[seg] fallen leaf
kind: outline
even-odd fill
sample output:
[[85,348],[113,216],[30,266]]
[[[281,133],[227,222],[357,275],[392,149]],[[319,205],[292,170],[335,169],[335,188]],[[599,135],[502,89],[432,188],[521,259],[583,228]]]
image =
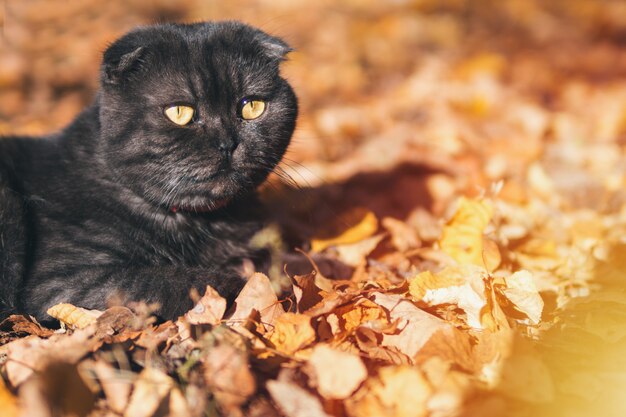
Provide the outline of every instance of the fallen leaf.
[[267,388],[272,398],[286,417],[331,417],[324,410],[318,398],[306,390],[302,388],[293,382],[289,381],[282,381],[281,379],[268,381]]
[[34,335],[42,337],[50,337],[55,332],[42,326],[33,318],[20,315],[11,315],[0,323],[0,330],[7,331],[11,331],[17,333],[25,333],[30,335]]
[[384,234],[381,234],[365,239],[355,243],[339,245],[335,246],[339,259],[344,263],[351,266],[356,267],[364,263],[366,258],[378,245],[384,237]]
[[42,339],[35,336],[31,336],[13,341],[6,345],[7,357],[5,365],[6,374],[10,382],[14,387],[18,386],[32,375],[34,371],[39,371],[49,362],[59,360],[70,363],[76,362],[91,351],[97,340],[92,337],[95,331],[95,327],[90,327],[74,331],[71,335],[57,334],[47,339]]
[[276,319],[273,330],[269,333],[269,339],[278,351],[291,355],[315,341],[316,335],[311,323],[311,317],[302,314],[290,313],[285,313]]
[[340,234],[327,238],[316,238],[311,240],[311,250],[314,252],[320,252],[331,246],[344,245],[352,244],[363,240],[373,235],[378,229],[378,221],[374,213],[364,208],[356,208],[338,217],[336,221],[337,224],[331,227],[331,234],[334,229],[340,228],[344,230]]
[[134,388],[130,398],[128,406],[124,413],[124,417],[149,417],[153,416],[174,385],[174,381],[168,376],[160,370],[153,368],[145,368],[139,375],[134,385]]
[[393,246],[399,251],[404,252],[410,249],[421,246],[421,242],[416,231],[405,223],[399,220],[389,217],[385,217],[382,221],[382,226],[390,233]]
[[388,366],[379,369],[377,377],[369,380],[354,396],[346,401],[346,406],[349,416],[354,417],[422,417],[427,415],[427,401],[432,391],[430,386],[422,374],[417,368],[409,366]]
[[233,325],[244,323],[254,310],[259,311],[261,318],[262,325],[272,325],[278,316],[284,314],[284,310],[279,302],[268,277],[260,273],[255,273],[250,277],[242,290],[234,302],[235,308],[234,312],[230,318],[228,318],[228,322]]
[[[443,229],[439,244],[442,250],[454,259],[461,264],[472,264],[480,266],[485,266],[484,258],[489,255],[484,253],[483,234],[493,215],[494,210],[492,204],[486,199],[472,200],[463,197],[458,200],[458,206],[456,212]],[[494,262],[488,260],[488,264],[493,265]]]
[[77,328],[81,329],[95,323],[97,319],[103,312],[96,310],[88,310],[65,303],[60,303],[48,309],[47,314],[72,328]]
[[109,407],[118,414],[122,414],[128,403],[131,390],[136,375],[128,371],[123,372],[114,368],[103,360],[99,360],[94,363],[93,369],[108,401]]
[[320,302],[323,298],[322,294],[323,290],[316,285],[317,273],[312,273],[307,275],[295,276],[293,278],[293,291],[296,298],[296,302],[297,308],[300,313],[304,312]]
[[334,349],[327,345],[323,344],[319,344],[314,347],[308,362],[312,384],[316,387],[321,396],[327,399],[344,399],[349,397],[367,377],[367,370],[359,357],[349,353]]
[[466,312],[468,325],[475,328],[482,328],[481,321],[481,314],[486,304],[484,280],[488,275],[483,268],[469,264],[465,264],[446,268],[434,275],[429,271],[420,273],[409,282],[409,291],[413,298],[424,302],[432,306],[446,304],[455,304]]
[[388,325],[387,314],[379,305],[368,299],[362,298],[352,303],[346,304],[335,309],[332,314],[337,316],[340,320],[338,324],[341,326],[342,331],[349,332],[366,323],[373,321],[377,321]]
[[520,270],[505,278],[506,286],[502,291],[506,297],[516,308],[527,316],[534,325],[540,322],[544,304],[542,299],[537,290],[531,272],[524,270]]
[[190,324],[203,324],[218,325],[223,317],[227,306],[226,300],[214,289],[211,286],[207,285],[205,293],[195,306],[184,315]]
[[434,334],[441,330],[447,330],[451,328],[449,324],[442,320],[420,309],[410,302],[399,295],[393,294],[373,293],[374,302],[380,305],[389,311],[390,319],[398,322],[398,334],[387,334],[383,335],[382,345],[395,347],[412,359],[415,358],[420,349],[427,343]]
[[202,360],[204,372],[204,378],[208,386],[222,409],[226,412],[237,409],[256,391],[256,385],[254,377],[250,371],[248,360],[244,351],[240,350],[229,344],[224,343],[213,347],[208,350]]

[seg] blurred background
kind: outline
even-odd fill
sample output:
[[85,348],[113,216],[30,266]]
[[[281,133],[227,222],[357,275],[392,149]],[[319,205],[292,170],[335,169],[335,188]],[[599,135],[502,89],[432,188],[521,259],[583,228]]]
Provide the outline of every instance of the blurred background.
[[[311,198],[296,199],[287,190],[271,197],[277,213],[289,210],[285,226],[304,241],[345,206],[365,206],[376,214],[419,223],[419,215],[441,216],[459,194],[474,195],[503,179],[500,197],[511,202],[528,203],[530,192],[564,212],[574,209],[606,214],[625,212],[626,76],[626,2],[622,0],[346,0],[342,1],[262,0],[215,1],[209,0],[4,0],[0,49],[0,134],[38,135],[62,128],[92,101],[98,86],[100,56],[109,43],[134,26],[158,22],[239,19],[285,39],[296,49],[283,66],[283,75],[292,83],[302,103],[298,129],[283,165],[285,181]],[[623,393],[626,371],[626,298],[621,284],[625,270],[623,238],[613,236],[623,244],[611,256],[619,261],[611,282],[593,297],[579,300],[562,317],[566,325],[553,327],[535,348],[543,356],[557,387],[552,401],[537,400],[542,385],[522,380],[515,394],[507,393],[508,403],[492,397],[493,410],[521,410],[533,415],[624,415]],[[570,265],[572,281],[580,271],[575,263]],[[489,415],[483,401],[478,415]]]

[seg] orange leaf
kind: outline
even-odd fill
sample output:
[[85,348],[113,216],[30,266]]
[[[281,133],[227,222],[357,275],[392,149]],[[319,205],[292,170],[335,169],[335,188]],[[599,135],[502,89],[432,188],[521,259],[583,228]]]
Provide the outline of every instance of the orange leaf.
[[276,349],[282,352],[290,355],[315,341],[316,336],[315,332],[310,323],[311,317],[305,315],[292,313],[286,313],[277,318],[273,329],[268,339],[273,343]]

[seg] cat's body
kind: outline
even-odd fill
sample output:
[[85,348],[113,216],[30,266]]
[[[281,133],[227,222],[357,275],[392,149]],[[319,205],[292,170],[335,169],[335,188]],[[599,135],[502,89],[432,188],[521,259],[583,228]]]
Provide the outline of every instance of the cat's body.
[[[88,308],[105,308],[108,298],[115,296],[125,301],[142,300],[161,303],[160,316],[173,318],[192,306],[188,293],[193,287],[202,292],[208,283],[230,299],[244,283],[238,273],[243,260],[259,254],[248,247],[249,238],[262,226],[254,190],[281,159],[294,129],[297,110],[296,98],[288,84],[279,75],[278,66],[288,48],[282,41],[237,22],[150,26],[133,32],[113,44],[104,55],[101,90],[93,104],[62,132],[46,138],[5,138],[0,140],[0,316],[19,311],[46,320],[45,310],[58,302],[68,302]],[[193,108],[194,118],[182,126],[167,119],[163,110]],[[242,118],[242,105],[252,100],[264,103],[262,114],[253,120]]]

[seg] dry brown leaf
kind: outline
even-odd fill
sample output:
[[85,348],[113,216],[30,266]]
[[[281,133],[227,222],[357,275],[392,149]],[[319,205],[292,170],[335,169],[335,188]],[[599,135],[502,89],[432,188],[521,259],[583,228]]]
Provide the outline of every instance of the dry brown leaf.
[[472,200],[462,197],[458,202],[458,207],[456,212],[453,217],[449,220],[443,230],[439,243],[442,250],[454,259],[461,264],[471,264],[481,266],[497,264],[494,260],[488,259],[485,263],[485,257],[490,257],[494,255],[492,246],[488,253],[484,251],[483,238],[483,234],[493,215],[494,210],[492,204],[486,199]]
[[516,308],[527,316],[534,325],[540,322],[544,304],[542,299],[537,290],[531,272],[524,270],[520,270],[505,278],[506,286],[502,291],[507,298]]
[[221,321],[225,313],[227,304],[225,299],[219,295],[219,293],[209,285],[207,285],[205,293],[195,306],[184,315],[190,324],[203,324],[218,325]]
[[422,374],[416,367],[406,366],[388,366],[380,369],[377,378],[369,380],[353,397],[346,401],[347,414],[352,417],[422,417],[427,415],[427,401],[432,391],[430,386]]
[[315,284],[319,276],[315,273],[305,275],[297,276],[293,276],[293,291],[296,298],[296,303],[298,312],[302,313],[319,303],[323,298],[322,289]]
[[279,302],[268,277],[260,273],[254,273],[248,280],[244,287],[235,300],[235,310],[232,316],[228,320],[229,324],[235,325],[244,323],[254,310],[260,313],[262,325],[272,325],[278,316],[284,314],[284,310]]
[[274,328],[269,335],[269,340],[275,347],[279,351],[286,354],[291,355],[315,341],[316,335],[311,323],[311,317],[306,315],[293,313],[285,313],[279,317],[275,322]]
[[324,344],[319,344],[314,347],[308,362],[312,384],[316,387],[320,395],[327,399],[344,399],[349,397],[367,377],[367,370],[359,357],[355,355],[332,348]]
[[[364,208],[356,208],[338,217],[334,230],[340,228],[342,232],[329,238],[316,238],[311,240],[311,250],[314,252],[320,252],[329,247],[340,245],[349,245],[363,240],[373,235],[378,229],[378,221],[374,213]],[[347,230],[344,226],[348,225]]]
[[34,371],[41,370],[49,361],[61,360],[65,362],[76,362],[89,352],[97,342],[93,337],[95,330],[94,325],[87,328],[76,330],[70,336],[63,334],[54,335],[47,339],[41,339],[35,336],[29,336],[25,338],[16,340],[6,345],[7,358],[5,368],[8,379],[14,387],[18,386],[32,375]]
[[160,370],[153,368],[145,368],[139,375],[134,385],[134,388],[127,407],[124,413],[124,417],[149,417],[153,416],[174,385],[174,381],[168,376]]
[[237,409],[256,391],[256,385],[254,377],[250,372],[247,354],[231,345],[223,343],[211,348],[207,352],[203,359],[204,373],[204,377],[207,384],[210,388],[221,408],[226,412]]
[[288,381],[278,380],[268,381],[267,388],[272,398],[286,417],[332,417],[325,412],[323,407],[318,398],[306,390],[302,388],[293,382]]
[[77,328],[81,329],[95,323],[97,319],[103,312],[96,310],[88,310],[65,303],[60,303],[48,309],[47,314],[72,328]]
[[20,315],[11,315],[0,323],[0,331],[11,331],[17,333],[23,333],[43,337],[48,337],[55,333],[54,331],[41,326],[34,318]]
[[365,326],[361,326],[356,329],[354,334],[356,343],[360,350],[364,352],[369,358],[383,361],[398,365],[404,365],[412,363],[410,358],[409,358],[398,349],[391,346],[381,346],[382,334],[372,329]]
[[434,334],[441,330],[446,331],[452,328],[448,323],[420,309],[410,302],[399,295],[393,294],[373,293],[374,301],[389,311],[390,319],[393,321],[398,320],[398,334],[387,334],[383,335],[382,345],[395,347],[412,359],[416,357],[421,348],[427,343]]

